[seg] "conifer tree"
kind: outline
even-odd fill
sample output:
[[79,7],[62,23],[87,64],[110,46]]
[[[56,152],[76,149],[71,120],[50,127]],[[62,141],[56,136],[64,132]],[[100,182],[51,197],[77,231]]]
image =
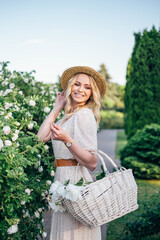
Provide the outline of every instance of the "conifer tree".
[[125,129],[127,134],[129,138],[134,135],[137,129],[142,129],[146,124],[155,123],[160,124],[160,30],[156,31],[154,25],[150,31],[144,30],[142,34],[140,33],[135,33],[135,44],[131,58],[128,63],[127,72],[126,79],[127,77],[127,82],[125,90]]

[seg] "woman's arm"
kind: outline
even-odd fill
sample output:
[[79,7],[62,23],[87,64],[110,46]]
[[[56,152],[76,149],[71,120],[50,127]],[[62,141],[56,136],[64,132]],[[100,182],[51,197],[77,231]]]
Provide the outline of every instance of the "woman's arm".
[[[73,155],[78,162],[82,165],[83,165],[92,171],[96,168],[97,164],[97,156],[88,151],[81,147],[73,141],[71,147],[68,148],[69,150]],[[54,140],[60,140],[64,142],[64,145],[66,142],[70,142],[72,140],[70,136],[60,127],[57,125],[53,123],[52,125],[51,123],[52,136]]]
[[51,112],[50,113],[43,122],[39,129],[38,133],[37,134],[38,138],[45,142],[48,142],[51,138],[51,123],[55,122],[55,121],[58,116],[60,112],[63,108],[65,106],[66,100],[65,95],[64,97],[64,92],[60,93],[58,93],[56,100],[55,105]]

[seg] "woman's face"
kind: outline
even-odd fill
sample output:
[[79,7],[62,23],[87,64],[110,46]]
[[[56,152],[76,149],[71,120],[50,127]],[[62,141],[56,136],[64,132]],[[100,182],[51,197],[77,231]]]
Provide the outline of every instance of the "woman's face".
[[78,104],[82,105],[86,103],[85,102],[90,98],[92,92],[89,76],[85,74],[80,74],[77,79],[73,86],[71,88],[71,95],[73,102],[73,104],[80,105]]

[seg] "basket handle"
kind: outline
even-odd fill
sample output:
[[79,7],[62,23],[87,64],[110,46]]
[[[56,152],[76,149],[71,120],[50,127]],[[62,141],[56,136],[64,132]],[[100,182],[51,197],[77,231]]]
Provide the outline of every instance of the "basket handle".
[[91,153],[98,155],[102,163],[104,170],[105,173],[108,173],[109,172],[107,168],[104,160],[102,156],[103,156],[112,164],[114,168],[118,171],[118,167],[115,163],[107,154],[100,150],[94,150],[96,151],[91,151]]

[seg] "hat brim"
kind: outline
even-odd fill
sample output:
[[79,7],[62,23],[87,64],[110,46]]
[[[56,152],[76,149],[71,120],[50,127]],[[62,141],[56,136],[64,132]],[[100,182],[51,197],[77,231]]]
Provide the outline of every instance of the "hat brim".
[[80,73],[84,73],[89,75],[92,76],[96,83],[100,93],[101,97],[103,97],[106,91],[106,83],[103,77],[97,72],[93,69],[89,67],[85,66],[74,66],[76,67],[72,67],[64,71],[64,72],[61,77],[61,85],[63,90],[65,91],[67,88],[68,81],[76,74]]

